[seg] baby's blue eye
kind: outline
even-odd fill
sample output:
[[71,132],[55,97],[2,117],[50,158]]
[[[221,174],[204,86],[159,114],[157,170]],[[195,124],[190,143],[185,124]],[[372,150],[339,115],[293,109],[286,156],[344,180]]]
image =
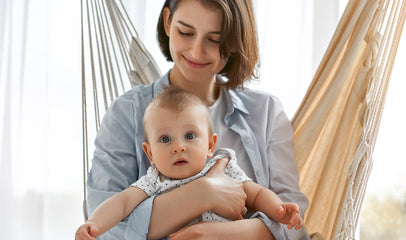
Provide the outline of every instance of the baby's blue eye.
[[185,135],[185,139],[190,140],[195,138],[196,136],[196,135],[192,133],[188,133]]
[[170,137],[166,136],[162,136],[164,137],[161,137],[160,142],[163,143],[167,143],[171,140]]

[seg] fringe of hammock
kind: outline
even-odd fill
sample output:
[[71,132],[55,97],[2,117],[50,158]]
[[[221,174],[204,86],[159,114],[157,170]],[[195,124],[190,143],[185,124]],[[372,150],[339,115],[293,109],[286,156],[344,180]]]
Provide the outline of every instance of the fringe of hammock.
[[[392,69],[400,39],[406,16],[406,1],[376,1],[375,26],[374,30],[371,37],[368,41],[377,43],[371,49],[372,53],[368,68],[373,69],[368,78],[369,85],[365,100],[362,107],[364,111],[363,127],[360,139],[354,156],[348,172],[348,185],[341,216],[337,225],[335,239],[355,239],[355,233],[359,218],[362,205],[364,198],[368,180],[373,166],[372,156],[376,141],[383,110]],[[383,34],[375,34],[379,32]]]

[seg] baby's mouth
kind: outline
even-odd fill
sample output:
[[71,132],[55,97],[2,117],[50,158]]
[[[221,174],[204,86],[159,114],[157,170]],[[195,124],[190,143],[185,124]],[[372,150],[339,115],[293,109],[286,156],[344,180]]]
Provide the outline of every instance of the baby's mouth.
[[173,164],[177,166],[182,166],[188,163],[185,159],[179,159]]

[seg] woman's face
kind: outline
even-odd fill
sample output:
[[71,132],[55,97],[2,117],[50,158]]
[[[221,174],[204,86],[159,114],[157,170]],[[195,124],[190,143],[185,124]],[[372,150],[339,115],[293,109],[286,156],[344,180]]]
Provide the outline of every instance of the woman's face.
[[204,6],[198,1],[186,0],[188,1],[181,1],[176,11],[174,12],[171,21],[169,18],[170,13],[168,7],[164,11],[165,31],[169,38],[170,53],[175,64],[171,72],[171,82],[181,86],[185,84],[200,84],[213,83],[215,80],[215,75],[223,69],[227,60],[220,57],[219,44],[222,21],[223,16],[220,10]]

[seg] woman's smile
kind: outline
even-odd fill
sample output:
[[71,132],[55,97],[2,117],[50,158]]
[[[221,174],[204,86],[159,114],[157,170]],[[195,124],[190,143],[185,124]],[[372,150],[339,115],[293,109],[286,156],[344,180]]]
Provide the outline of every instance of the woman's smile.
[[184,59],[188,65],[189,66],[192,68],[200,69],[205,67],[209,65],[209,63],[201,63],[193,61],[189,59],[184,56],[183,57]]

